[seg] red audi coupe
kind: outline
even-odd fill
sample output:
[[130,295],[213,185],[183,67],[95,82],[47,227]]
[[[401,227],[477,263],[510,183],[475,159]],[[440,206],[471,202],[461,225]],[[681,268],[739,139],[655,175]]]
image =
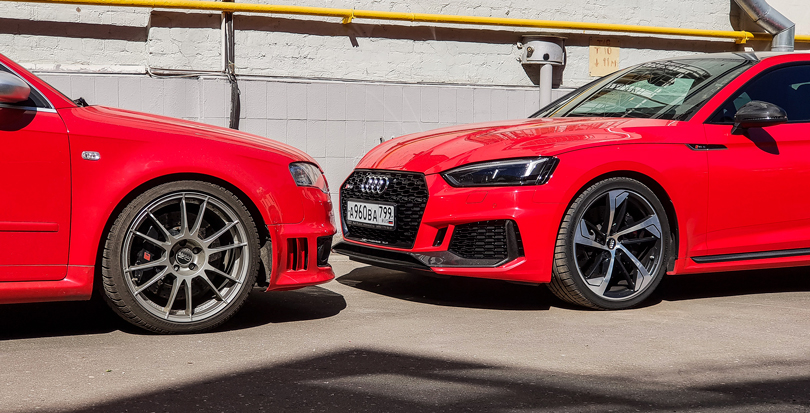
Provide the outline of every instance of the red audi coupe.
[[567,302],[598,309],[623,309],[638,304],[651,294],[664,275],[810,265],[810,54],[730,53],[696,56],[645,63],[596,80],[544,108],[527,120],[468,125],[405,136],[385,142],[368,153],[340,188],[343,238],[334,250],[362,262],[385,267],[447,275],[493,278],[526,283],[549,283],[550,290]]
[[269,139],[212,126],[112,108],[79,105],[0,54],[0,137],[4,148],[0,168],[0,252],[0,303],[15,303],[90,299],[95,284],[113,309],[132,324],[160,333],[194,332],[213,328],[228,319],[239,309],[256,283],[270,290],[285,290],[332,281],[334,274],[327,262],[335,229],[326,180],[316,162],[305,153]]

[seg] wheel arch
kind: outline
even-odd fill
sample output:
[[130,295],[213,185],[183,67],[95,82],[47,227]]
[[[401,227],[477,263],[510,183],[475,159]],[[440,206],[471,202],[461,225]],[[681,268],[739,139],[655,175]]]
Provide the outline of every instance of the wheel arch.
[[615,170],[609,172],[603,173],[591,179],[579,188],[570,199],[566,207],[566,211],[580,194],[594,184],[606,179],[623,177],[637,180],[652,190],[664,207],[667,216],[667,220],[671,230],[670,249],[671,253],[667,260],[667,271],[672,271],[675,267],[675,263],[679,256],[680,252],[680,230],[676,211],[672,198],[666,190],[657,180],[646,174],[632,170]]
[[122,210],[141,194],[153,188],[166,183],[185,180],[193,180],[205,182],[221,186],[234,194],[245,206],[256,224],[259,235],[260,246],[265,244],[270,237],[266,221],[254,201],[243,191],[238,187],[220,178],[206,174],[196,173],[176,173],[159,176],[146,181],[131,190],[119,200],[109,215],[97,241],[97,247],[95,263],[94,285],[98,288],[100,280],[104,246],[106,235]]

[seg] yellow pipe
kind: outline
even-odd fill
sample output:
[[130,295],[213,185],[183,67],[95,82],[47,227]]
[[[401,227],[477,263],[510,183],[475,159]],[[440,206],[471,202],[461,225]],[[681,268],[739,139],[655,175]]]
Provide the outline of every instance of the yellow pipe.
[[18,1],[38,3],[136,7],[233,12],[263,13],[333,17],[342,18],[344,23],[348,23],[357,18],[449,24],[464,24],[573,30],[600,31],[704,37],[734,39],[740,44],[754,37],[753,33],[745,31],[730,31],[672,28],[601,23],[589,23],[490,17],[410,13],[328,8],[316,7],[295,6],[188,0],[0,0],[1,1]]
[[[763,40],[770,39],[770,35],[743,31],[732,31],[674,28],[602,23],[589,23],[508,18],[393,12],[300,6],[272,5],[211,1],[181,0],[0,0],[1,1],[17,1],[37,3],[135,7],[233,12],[262,13],[332,17],[342,18],[343,23],[349,23],[355,18],[369,19],[435,23],[444,24],[463,24],[571,30],[617,32],[732,39],[739,43],[745,43],[750,39]],[[810,36],[796,36],[796,42],[810,42]]]

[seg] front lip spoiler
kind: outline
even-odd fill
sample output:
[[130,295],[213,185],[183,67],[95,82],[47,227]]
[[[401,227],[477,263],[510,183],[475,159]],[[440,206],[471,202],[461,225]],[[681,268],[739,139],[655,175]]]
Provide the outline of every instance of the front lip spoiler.
[[432,269],[420,261],[416,259],[409,253],[372,248],[360,245],[352,244],[345,242],[340,242],[332,247],[333,251],[340,254],[348,256],[351,260],[367,264],[390,269],[409,272],[426,273],[433,273]]
[[514,240],[509,241],[509,256],[504,259],[466,259],[458,256],[448,251],[440,251],[423,253],[403,252],[365,246],[343,241],[333,246],[333,252],[348,256],[351,260],[385,268],[410,272],[427,273],[434,273],[433,268],[495,268],[511,262],[520,257]]

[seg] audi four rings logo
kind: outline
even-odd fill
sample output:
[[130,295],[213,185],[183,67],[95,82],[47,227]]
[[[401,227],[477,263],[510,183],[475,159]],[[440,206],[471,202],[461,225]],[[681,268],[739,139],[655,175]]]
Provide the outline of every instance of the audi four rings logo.
[[388,188],[389,184],[389,179],[385,177],[379,176],[370,175],[366,179],[364,183],[360,187],[361,191],[367,193],[372,193],[381,194]]

